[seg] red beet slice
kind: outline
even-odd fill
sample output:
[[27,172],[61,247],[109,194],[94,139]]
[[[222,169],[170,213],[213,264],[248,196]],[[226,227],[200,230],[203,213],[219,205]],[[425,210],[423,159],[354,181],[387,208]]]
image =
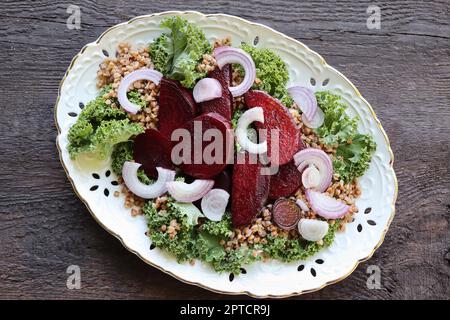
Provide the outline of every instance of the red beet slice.
[[[269,199],[275,200],[281,197],[287,197],[292,195],[301,185],[301,174],[298,170],[293,160],[284,165],[280,166],[277,173],[271,177],[271,181],[269,195]],[[299,151],[305,148],[305,145],[301,139],[301,133],[300,138],[299,149],[296,151]]]
[[160,84],[158,120],[158,126],[160,133],[170,139],[172,131],[180,127],[185,123],[195,117],[198,111],[197,106],[193,98],[191,91],[183,87],[178,81],[162,78]]
[[232,96],[229,89],[231,82],[232,71],[231,70],[231,65],[227,65],[221,69],[217,67],[209,73],[209,78],[217,79],[220,83],[222,87],[222,97],[200,103],[200,107],[203,113],[215,112],[223,116],[226,120],[231,120],[232,114]]
[[176,169],[171,160],[171,150],[172,146],[171,142],[158,131],[154,129],[147,129],[145,132],[137,136],[134,141],[134,160],[139,163],[141,163],[144,170],[147,175],[152,177],[157,178],[157,174],[156,167],[161,167],[172,170]]
[[224,190],[231,194],[231,190],[232,182],[230,174],[227,170],[223,170],[225,171],[220,172],[214,179],[215,182],[213,188],[223,189]]
[[[183,160],[180,167],[184,173],[196,178],[205,179],[212,178],[224,170],[229,162],[228,159],[233,156],[234,140],[230,122],[217,113],[207,113],[193,119],[184,124],[181,128],[189,131],[191,139],[191,150],[175,150],[175,154],[180,153]],[[205,132],[210,129],[214,129],[219,130],[222,138],[221,149],[214,149],[215,136],[211,141],[204,141],[207,139],[203,139]],[[208,159],[204,157],[205,153],[212,155],[213,159]],[[216,153],[217,150],[221,150],[222,156]],[[176,142],[174,148],[178,148]],[[196,133],[195,130],[196,126],[198,128]],[[201,132],[199,129],[201,124]]]
[[301,174],[295,165],[294,160],[288,163],[279,167],[278,173],[272,176],[271,181],[269,195],[269,199],[275,200],[281,197],[287,197],[293,194],[301,185]]
[[294,201],[287,199],[281,198],[276,201],[273,206],[272,213],[273,220],[277,226],[285,230],[290,230],[294,229],[298,222],[301,216],[300,208],[296,204]]
[[254,164],[249,161],[248,157],[245,157],[246,159],[245,163],[237,163],[233,165],[232,188],[232,224],[236,227],[250,224],[261,210],[268,196],[271,175],[262,175],[261,170],[262,166],[260,162]]
[[[281,104],[278,100],[272,97],[268,94],[262,91],[254,90],[250,90],[245,95],[245,101],[248,108],[258,107],[262,107],[264,111],[264,124],[255,124],[260,128],[267,129],[267,135],[268,155],[273,165],[282,165],[287,163],[292,160],[293,155],[298,151],[299,146],[300,133],[292,116],[287,108]],[[276,154],[272,155],[273,149],[271,145],[271,130],[278,130],[279,134],[279,146],[278,159],[276,159]]]

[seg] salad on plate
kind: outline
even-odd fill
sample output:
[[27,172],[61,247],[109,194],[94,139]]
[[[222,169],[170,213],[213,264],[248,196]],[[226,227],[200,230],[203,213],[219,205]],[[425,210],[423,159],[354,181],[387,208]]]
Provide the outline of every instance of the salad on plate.
[[242,273],[244,265],[272,259],[288,262],[305,259],[332,243],[336,232],[345,232],[345,226],[358,211],[355,200],[362,194],[357,180],[367,171],[376,147],[373,136],[358,132],[357,119],[346,114],[346,104],[339,95],[331,91],[314,91],[309,87],[290,83],[288,66],[274,51],[244,43],[234,44],[231,36],[209,43],[201,28],[178,16],[163,19],[160,27],[165,31],[145,47],[133,49],[128,43],[119,43],[115,57],[106,57],[99,67],[97,74],[98,97],[86,104],[68,133],[68,151],[72,159],[82,160],[84,156],[111,160],[113,172],[120,178],[125,207],[130,209],[131,215],[145,215],[148,226],[147,234],[153,245],[172,254],[180,262],[205,261],[217,272]]

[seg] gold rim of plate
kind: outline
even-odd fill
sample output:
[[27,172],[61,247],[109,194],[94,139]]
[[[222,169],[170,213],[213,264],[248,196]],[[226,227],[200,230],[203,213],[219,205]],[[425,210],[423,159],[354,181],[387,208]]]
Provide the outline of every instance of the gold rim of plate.
[[98,220],[87,202],[79,193],[62,159],[62,153],[57,137],[56,144],[61,164],[71,184],[74,191],[79,198],[85,205],[93,218],[99,224],[109,233],[118,239],[126,249],[136,255],[146,263],[152,266],[184,283],[197,286],[216,293],[230,295],[247,295],[254,298],[286,298],[314,292],[322,289],[327,286],[338,283],[348,277],[357,268],[359,264],[370,259],[383,242],[390,225],[395,215],[395,204],[398,193],[398,182],[393,168],[394,156],[388,137],[372,107],[362,96],[353,83],[337,70],[326,63],[325,59],[319,54],[311,49],[301,42],[271,28],[263,24],[251,22],[245,19],[235,16],[221,13],[213,14],[206,14],[196,11],[167,11],[163,12],[138,16],[128,21],[112,26],[102,33],[97,40],[84,46],[73,58],[60,83],[58,90],[58,94],[54,109],[54,119],[59,137],[61,130],[57,121],[57,107],[59,103],[61,90],[63,84],[78,57],[84,52],[89,45],[98,44],[105,35],[116,28],[123,25],[129,24],[137,20],[156,16],[171,15],[197,14],[206,17],[212,17],[216,16],[229,17],[236,19],[248,24],[264,28],[306,49],[309,53],[317,56],[323,65],[337,73],[352,87],[358,96],[366,103],[370,110],[373,117],[382,133],[387,145],[390,156],[390,164],[393,174],[395,187],[393,201],[391,205],[391,214],[387,224],[382,233],[380,240],[367,257],[358,260],[350,271],[340,278],[327,282],[321,286],[312,289],[295,292],[283,295],[255,295],[248,291],[232,292],[218,290],[204,285],[197,282],[188,281],[142,257],[139,253],[127,246],[119,235],[113,232]]

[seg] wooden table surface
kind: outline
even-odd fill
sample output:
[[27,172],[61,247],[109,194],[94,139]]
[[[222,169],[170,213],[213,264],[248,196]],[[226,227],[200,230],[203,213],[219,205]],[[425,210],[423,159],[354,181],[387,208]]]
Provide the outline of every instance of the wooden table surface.
[[[421,1],[409,0],[381,2],[381,29],[367,29],[366,24],[368,2],[362,1],[224,1],[220,0],[174,1],[85,1],[40,0],[36,1],[3,1],[0,5],[0,108],[0,298],[45,298],[56,299],[113,298],[128,299],[201,298],[214,299],[229,298],[181,282],[145,264],[98,225],[72,190],[59,161],[55,145],[56,131],[53,114],[59,83],[72,58],[86,43],[94,41],[106,28],[138,15],[170,10],[196,10],[208,13],[219,12],[235,15],[270,26],[305,43],[348,77],[373,106],[390,139],[395,156],[395,168],[399,183],[397,213],[383,244],[371,260],[360,265],[353,274],[343,281],[317,292],[300,297],[310,299],[432,299],[446,299],[450,298],[450,76],[450,4],[449,0]],[[71,3],[81,7],[81,30],[69,30],[66,26],[67,8]],[[80,265],[82,286],[81,290],[67,290],[68,265]],[[366,285],[369,265],[378,265],[381,271],[381,288],[369,290]]]

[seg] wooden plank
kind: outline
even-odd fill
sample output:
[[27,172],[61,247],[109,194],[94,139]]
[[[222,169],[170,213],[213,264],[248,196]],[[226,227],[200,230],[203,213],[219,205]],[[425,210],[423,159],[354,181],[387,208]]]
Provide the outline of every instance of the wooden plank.
[[[224,12],[268,25],[304,42],[351,79],[374,108],[389,136],[396,156],[395,167],[399,182],[397,214],[384,243],[371,260],[362,264],[347,280],[300,298],[327,299],[366,299],[448,298],[450,291],[449,243],[450,203],[450,60],[450,6],[448,1],[392,1],[382,4],[382,26],[380,30],[366,29],[366,9],[370,1],[236,1],[190,1],[188,8],[185,1],[115,1],[96,3],[87,0],[77,1],[82,11],[82,30],[70,30],[66,28],[68,2],[40,0],[32,2],[14,1],[0,4],[0,70],[1,113],[0,122],[0,254],[0,297],[5,298],[230,298],[184,284],[143,263],[135,256],[127,251],[95,222],[73,192],[59,162],[55,144],[56,131],[53,121],[53,108],[60,80],[71,59],[83,45],[94,40],[108,27],[141,14],[170,10],[197,10],[205,12]],[[82,272],[82,290],[66,289],[66,267],[72,264],[80,265]],[[369,291],[366,286],[368,265],[379,265],[382,273],[382,289]]]

